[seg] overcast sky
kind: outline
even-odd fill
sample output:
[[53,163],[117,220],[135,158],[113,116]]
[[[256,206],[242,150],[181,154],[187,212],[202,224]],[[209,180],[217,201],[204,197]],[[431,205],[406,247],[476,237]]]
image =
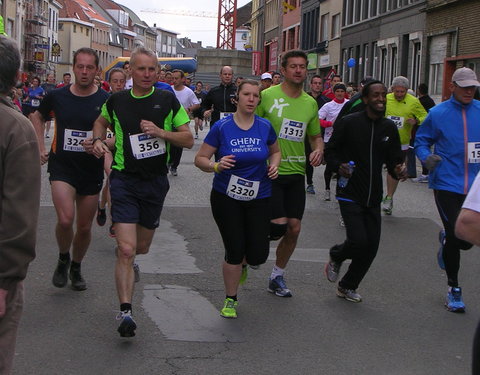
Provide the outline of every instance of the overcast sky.
[[[183,16],[141,12],[141,10],[154,9],[183,10],[213,12],[218,12],[218,0],[175,0],[171,1],[145,0],[116,0],[117,2],[126,6],[136,12],[138,16],[150,26],[155,23],[159,27],[179,33],[178,37],[189,37],[193,42],[202,41],[202,46],[216,46],[217,30],[217,18],[206,18]],[[248,0],[237,0],[237,9],[246,4],[250,1]]]

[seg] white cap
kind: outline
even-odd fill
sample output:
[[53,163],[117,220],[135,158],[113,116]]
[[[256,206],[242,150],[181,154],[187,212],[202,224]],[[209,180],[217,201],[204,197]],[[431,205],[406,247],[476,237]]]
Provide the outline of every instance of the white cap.
[[462,87],[480,86],[480,84],[477,79],[477,77],[474,71],[468,68],[464,67],[460,68],[455,71],[452,77],[452,81],[455,82],[458,86]]
[[266,72],[267,73],[263,73],[261,76],[261,80],[269,79],[272,80],[272,75],[270,73]]

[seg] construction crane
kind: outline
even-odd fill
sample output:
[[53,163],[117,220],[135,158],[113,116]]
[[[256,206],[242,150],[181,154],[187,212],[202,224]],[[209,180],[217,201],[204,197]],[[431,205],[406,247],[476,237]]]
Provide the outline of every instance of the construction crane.
[[235,49],[235,40],[237,17],[237,0],[219,0],[218,13],[213,12],[203,11],[159,9],[146,9],[139,11],[146,13],[155,13],[194,17],[211,18],[218,18],[217,35],[217,48],[224,49]]
[[218,15],[217,44],[217,48],[222,49],[235,49],[236,23],[237,25],[237,0],[219,0]]

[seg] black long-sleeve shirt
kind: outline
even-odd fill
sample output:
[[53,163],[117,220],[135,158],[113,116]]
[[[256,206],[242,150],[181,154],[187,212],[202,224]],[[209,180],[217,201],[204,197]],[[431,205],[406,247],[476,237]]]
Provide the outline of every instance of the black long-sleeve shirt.
[[213,110],[211,116],[211,126],[220,119],[220,113],[231,113],[236,111],[236,105],[234,102],[236,95],[237,90],[236,86],[232,84],[226,85],[221,84],[218,86],[214,87],[209,91],[204,99],[201,104],[202,115],[206,111],[211,109],[213,104]]
[[396,178],[394,170],[396,165],[402,163],[403,159],[398,131],[393,121],[382,117],[374,121],[368,117],[366,111],[360,111],[346,116],[335,124],[333,134],[326,146],[325,157],[328,165],[336,172],[342,163],[355,162],[355,169],[346,187],[342,188],[337,187],[337,197],[353,201],[361,205],[369,207],[379,205],[382,199],[383,193],[382,168],[385,163],[391,176]]

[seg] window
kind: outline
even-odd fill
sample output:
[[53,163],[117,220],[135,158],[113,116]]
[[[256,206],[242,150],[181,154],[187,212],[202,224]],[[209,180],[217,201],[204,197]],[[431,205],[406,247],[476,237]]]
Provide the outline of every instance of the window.
[[318,7],[313,10],[309,12],[304,13],[302,17],[301,38],[302,42],[301,47],[304,50],[308,50],[313,48],[317,45],[318,41],[318,33],[319,27],[318,23],[319,19],[319,9]]
[[419,76],[420,78],[420,74],[421,52],[421,43],[419,42],[414,42],[412,47],[412,75],[410,80],[411,84],[411,86],[413,89],[417,88],[420,81]]
[[327,13],[321,16],[320,31],[320,41],[325,41],[329,39],[328,31],[329,29],[328,25],[329,17],[329,13]]
[[77,32],[76,29],[76,25],[73,25],[73,32],[76,33]]
[[393,78],[397,76],[398,56],[398,49],[396,45],[392,45],[390,50],[391,54],[390,58],[390,70],[389,79],[388,83],[392,82]]
[[336,14],[337,15],[332,16],[332,28],[331,39],[336,38],[340,36],[340,13]]
[[85,31],[86,29],[86,36],[89,36],[89,29],[86,28]]
[[369,75],[368,69],[369,67],[369,46],[368,44],[364,44],[363,49],[363,62],[362,60],[363,66],[363,76],[362,78],[368,75]]
[[371,0],[370,9],[370,17],[376,17],[380,12],[380,0]]
[[377,77],[378,61],[378,53],[377,42],[374,42],[372,46],[372,74],[370,74],[374,77]]
[[382,82],[386,82],[387,78],[387,52],[388,52],[386,48],[381,48],[380,54],[379,69],[380,69],[379,74],[379,78]]

